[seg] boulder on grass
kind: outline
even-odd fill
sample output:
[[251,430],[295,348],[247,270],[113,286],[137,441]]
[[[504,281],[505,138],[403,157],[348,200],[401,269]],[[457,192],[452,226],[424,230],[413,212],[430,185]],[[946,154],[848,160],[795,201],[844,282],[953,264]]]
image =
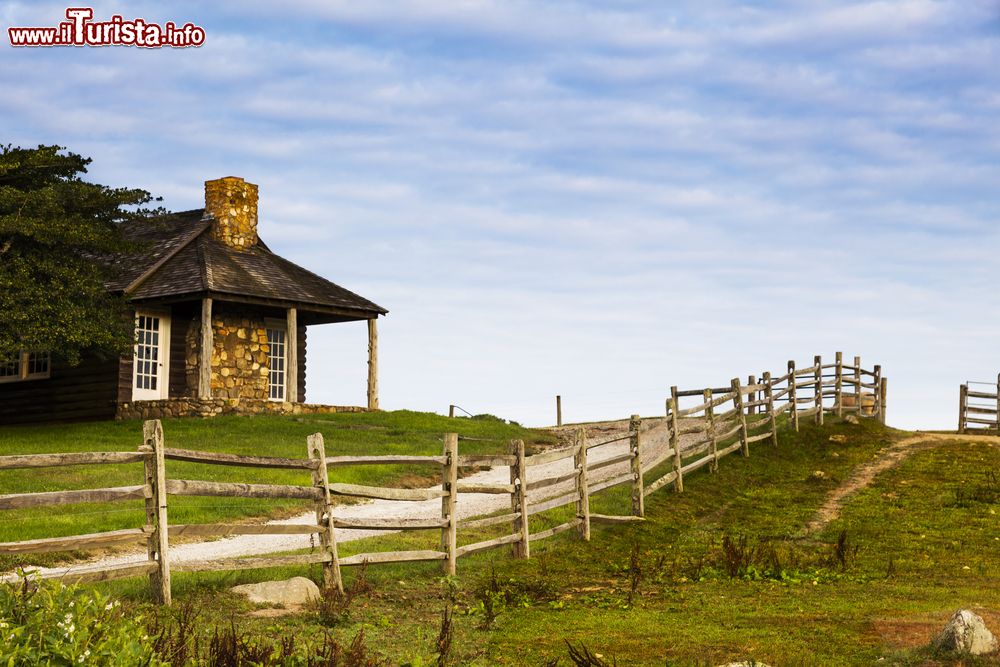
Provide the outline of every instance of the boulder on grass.
[[980,655],[995,652],[998,648],[997,641],[980,616],[968,610],[958,610],[951,618],[943,630],[933,641],[933,645],[936,649],[972,655]]
[[308,578],[302,577],[294,577],[287,580],[262,582],[237,586],[230,589],[236,593],[245,595],[249,601],[258,604],[268,604],[289,606],[306,604],[311,601],[319,599],[320,593],[318,586]]

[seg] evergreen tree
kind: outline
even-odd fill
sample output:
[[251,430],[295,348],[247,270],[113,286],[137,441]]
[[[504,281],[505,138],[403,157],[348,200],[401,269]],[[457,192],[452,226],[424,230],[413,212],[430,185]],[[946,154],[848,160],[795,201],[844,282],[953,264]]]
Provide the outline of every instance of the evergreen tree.
[[163,211],[144,207],[154,200],[142,189],[112,188],[82,180],[90,160],[56,146],[23,147],[0,146],[0,360],[13,358],[21,350],[46,351],[75,365],[85,350],[109,357],[130,352],[133,344],[133,323],[124,296],[109,293],[105,285],[115,272],[116,259],[136,249],[127,242],[122,232],[132,220]]

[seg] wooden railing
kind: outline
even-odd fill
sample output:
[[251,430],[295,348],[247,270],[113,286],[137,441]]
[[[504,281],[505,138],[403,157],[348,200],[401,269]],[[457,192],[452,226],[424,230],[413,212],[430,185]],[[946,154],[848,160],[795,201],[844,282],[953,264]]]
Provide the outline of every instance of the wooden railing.
[[[739,378],[732,378],[730,386],[681,391],[672,386],[671,396],[666,402],[666,412],[669,420],[674,464],[671,471],[645,487],[645,492],[650,493],[669,484],[683,492],[683,476],[705,466],[716,471],[720,459],[737,451],[749,457],[751,444],[767,440],[777,445],[778,418],[786,412],[789,426],[798,432],[801,420],[810,419],[822,425],[825,412],[841,416],[848,413],[885,422],[887,382],[877,364],[871,371],[863,368],[859,357],[855,357],[853,365],[844,365],[842,353],[837,353],[833,364],[824,364],[820,356],[815,356],[811,367],[798,368],[793,360],[788,362],[786,373],[777,377],[765,371],[759,381],[752,375],[748,384],[743,384]],[[681,398],[700,397],[701,403],[682,408]],[[693,436],[694,441],[681,448],[680,437]]]
[[[307,437],[307,458],[275,458],[194,451],[167,447],[159,420],[144,422],[144,441],[137,452],[101,452],[0,456],[0,469],[131,463],[144,463],[144,478],[133,486],[111,488],[0,495],[0,510],[81,503],[144,499],[147,517],[142,527],[93,534],[0,543],[0,555],[95,549],[145,542],[148,554],[145,561],[111,566],[99,563],[46,572],[43,576],[84,583],[148,574],[155,599],[169,605],[171,598],[171,572],[237,570],[295,565],[321,564],[324,587],[342,589],[341,568],[353,565],[418,561],[441,561],[445,574],[456,574],[458,558],[510,544],[515,558],[529,558],[531,543],[574,529],[583,540],[590,540],[591,524],[643,521],[645,497],[669,485],[682,493],[685,477],[705,466],[715,472],[721,459],[736,452],[749,457],[751,444],[768,441],[777,446],[778,417],[787,412],[787,424],[798,431],[800,420],[811,418],[821,425],[825,411],[885,420],[886,381],[878,365],[866,372],[856,357],[853,366],[844,365],[839,353],[835,364],[824,365],[818,356],[811,367],[798,369],[792,361],[780,378],[764,372],[760,381],[744,384],[735,377],[728,387],[681,391],[673,386],[664,417],[645,420],[666,431],[668,445],[654,455],[643,457],[644,420],[633,414],[626,435],[590,444],[584,428],[574,430],[571,445],[527,457],[523,440],[512,440],[506,453],[460,455],[458,434],[446,433],[441,456],[380,455],[327,456],[321,433]],[[168,499],[172,495],[311,500],[314,504],[316,521],[306,525],[268,524],[168,524]],[[309,553],[170,562],[170,537],[186,536],[273,535],[277,534],[319,535],[320,545]],[[331,482],[330,468],[389,464],[431,466],[440,469],[441,488],[410,489]],[[167,478],[166,459],[212,465],[302,470],[303,485],[254,484]],[[362,553],[340,558],[336,531],[344,529],[404,531],[440,530],[439,549]],[[359,519],[336,516],[334,497],[419,501],[441,500],[440,515],[423,518],[380,517]],[[509,497],[510,511],[497,515],[458,519],[456,508],[461,493],[495,494]],[[630,508],[622,516],[590,512],[590,496],[620,485],[630,485]],[[459,481],[461,467],[509,466],[509,484],[480,484]],[[572,519],[532,534],[530,516],[568,505],[576,506]],[[499,537],[459,545],[459,529],[470,530],[508,524],[510,532]],[[588,451],[627,440],[628,450],[590,462]],[[700,397],[699,404],[682,408],[681,398]],[[627,464],[627,470],[609,475],[605,468]],[[540,466],[571,460],[571,466]],[[567,472],[553,472],[552,467],[569,467]]]
[[966,433],[979,430],[997,430],[1000,426],[1000,374],[995,383],[968,381],[960,386],[959,418],[958,433]]

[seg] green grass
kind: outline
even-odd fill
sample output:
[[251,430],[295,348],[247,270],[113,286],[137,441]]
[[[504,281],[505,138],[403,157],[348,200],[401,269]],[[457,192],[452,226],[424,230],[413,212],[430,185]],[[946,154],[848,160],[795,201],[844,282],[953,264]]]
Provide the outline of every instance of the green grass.
[[[960,664],[921,648],[927,636],[961,606],[981,609],[995,631],[1000,605],[1000,533],[996,529],[1000,490],[993,472],[1000,469],[1000,449],[981,443],[950,442],[916,452],[847,501],[842,515],[817,534],[806,534],[805,527],[825,498],[856,468],[905,435],[866,421],[857,425],[831,420],[824,429],[804,424],[799,434],[782,431],[777,449],[765,442],[752,446],[752,457],[729,456],[714,475],[704,469],[686,477],[684,494],[665,489],[647,498],[647,522],[631,526],[594,526],[591,543],[582,543],[571,532],[533,545],[531,560],[515,561],[506,548],[460,560],[452,665],[542,665],[556,659],[569,666],[565,642],[582,643],[620,665],[714,665],[751,658],[773,665],[915,665]],[[369,643],[396,664],[431,656],[445,600],[438,563],[374,566],[366,574],[375,591],[355,601],[349,622],[330,631],[347,640],[363,628]],[[318,567],[175,575],[175,600],[199,608],[204,630],[235,618],[245,630],[263,635],[292,632],[300,641],[316,640],[326,631],[315,614],[303,613],[275,619],[246,616],[254,607],[227,591],[237,583],[304,574],[320,577]],[[340,553],[434,547],[438,534],[430,531],[345,543]],[[145,613],[166,613],[149,606],[146,582],[136,579],[106,585]],[[483,628],[482,594],[494,571],[504,603],[492,628]],[[626,513],[629,504],[627,487],[617,487],[591,499],[594,513]],[[739,545],[742,537],[755,555],[731,577],[722,541]],[[533,532],[566,519],[571,510],[563,509],[532,518]],[[501,526],[474,534],[460,533],[460,545],[504,532]],[[628,604],[634,565],[641,573],[635,597]],[[842,562],[836,555],[840,535],[847,536]],[[846,443],[830,441],[830,435],[847,435]],[[344,569],[349,584],[357,570]],[[961,664],[995,664],[984,659]]]
[[[426,413],[400,411],[392,412],[322,415],[303,417],[265,416],[162,420],[168,447],[263,456],[307,458],[306,436],[321,431],[328,455],[395,454],[440,455],[446,431],[471,439],[459,441],[461,453],[505,452],[510,438],[524,439],[530,449],[554,443],[553,436],[491,418],[448,418]],[[0,512],[0,541],[11,541],[139,527],[145,522],[142,501],[129,502],[75,505]],[[133,450],[142,442],[142,424],[139,420],[46,426],[0,427],[0,455],[39,453]],[[143,480],[142,464],[122,464],[0,471],[0,487],[5,494],[135,485]],[[170,518],[171,524],[220,522],[294,514],[307,508],[307,501],[232,498],[171,497]],[[310,485],[309,472],[207,465],[185,462],[167,461],[168,477],[216,481]],[[440,475],[432,466],[417,468],[398,466],[355,466],[331,468],[331,481],[365,484],[433,484]],[[0,566],[8,568],[22,561],[0,557]],[[62,556],[49,556],[44,559],[48,563]]]

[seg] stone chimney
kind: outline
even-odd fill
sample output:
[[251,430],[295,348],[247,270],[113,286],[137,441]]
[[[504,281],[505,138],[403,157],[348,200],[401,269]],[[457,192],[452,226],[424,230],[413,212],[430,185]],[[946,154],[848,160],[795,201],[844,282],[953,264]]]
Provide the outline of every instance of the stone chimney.
[[215,220],[212,231],[215,237],[236,250],[248,250],[256,245],[258,238],[257,233],[258,211],[258,186],[245,182],[243,178],[231,176],[205,182],[205,209]]

